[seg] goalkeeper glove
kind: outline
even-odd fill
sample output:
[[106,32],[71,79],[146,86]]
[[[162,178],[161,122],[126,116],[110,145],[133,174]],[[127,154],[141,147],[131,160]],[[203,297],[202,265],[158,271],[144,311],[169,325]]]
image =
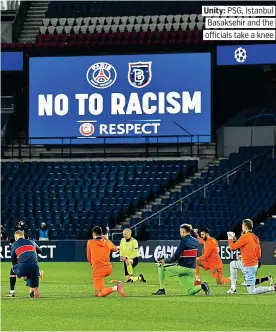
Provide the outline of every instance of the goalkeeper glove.
[[233,239],[235,237],[235,233],[233,232],[227,232],[228,240]]

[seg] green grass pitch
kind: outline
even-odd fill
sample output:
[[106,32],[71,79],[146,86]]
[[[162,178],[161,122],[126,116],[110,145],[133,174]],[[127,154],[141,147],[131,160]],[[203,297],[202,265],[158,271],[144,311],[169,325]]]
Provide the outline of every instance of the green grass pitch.
[[[202,271],[202,279],[210,282],[211,294],[208,298],[202,291],[196,296],[183,296],[176,277],[167,279],[166,296],[155,297],[150,294],[158,289],[157,269],[153,263],[140,263],[136,269],[136,273],[144,273],[148,283],[125,284],[126,297],[121,299],[116,292],[105,298],[94,298],[91,282],[91,271],[88,263],[40,263],[40,268],[45,271],[45,278],[40,287],[41,299],[30,299],[24,280],[17,279],[15,298],[4,298],[9,288],[9,277],[10,263],[1,263],[1,278],[2,284],[1,293],[2,315],[1,325],[3,331],[106,331],[219,331],[223,330],[234,331],[244,331],[257,330],[268,331],[276,330],[276,293],[253,296],[247,295],[245,287],[238,287],[239,294],[230,295],[224,293],[229,287],[216,286],[213,279],[206,272]],[[106,280],[106,285],[112,285],[110,279],[124,279],[122,263],[114,263],[113,268],[113,275]],[[262,266],[259,275],[276,274],[276,266]],[[225,266],[225,276],[229,275],[229,266]],[[238,281],[243,281],[241,276]]]

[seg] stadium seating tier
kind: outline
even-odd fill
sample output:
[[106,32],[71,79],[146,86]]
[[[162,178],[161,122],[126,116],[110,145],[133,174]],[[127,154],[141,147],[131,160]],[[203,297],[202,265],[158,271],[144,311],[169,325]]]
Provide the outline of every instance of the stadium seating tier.
[[178,181],[197,169],[197,161],[173,161],[137,162],[51,162],[2,163],[2,190],[7,193],[2,199],[2,220],[5,220],[6,227],[11,231],[19,219],[25,219],[34,234],[42,221],[46,222],[52,230],[52,238],[79,238],[87,238],[92,225],[110,225],[111,227],[133,213],[146,202],[153,199],[169,188]]

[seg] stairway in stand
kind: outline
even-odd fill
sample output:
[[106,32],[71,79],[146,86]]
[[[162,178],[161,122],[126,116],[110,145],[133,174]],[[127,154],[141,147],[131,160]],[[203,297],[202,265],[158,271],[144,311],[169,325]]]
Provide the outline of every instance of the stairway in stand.
[[45,14],[48,8],[48,1],[33,1],[27,13],[27,15],[22,29],[20,34],[19,41],[22,42],[34,42],[36,41],[36,37],[39,33],[39,27],[42,26],[42,20],[45,16]]

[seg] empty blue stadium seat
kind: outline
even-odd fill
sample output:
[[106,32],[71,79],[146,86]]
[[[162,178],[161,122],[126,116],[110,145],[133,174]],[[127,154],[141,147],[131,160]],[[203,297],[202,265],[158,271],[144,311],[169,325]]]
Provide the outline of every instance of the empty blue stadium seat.
[[[180,203],[171,208],[161,213],[162,227],[167,223],[176,230],[175,236],[170,233],[170,238],[179,238],[178,231],[179,225],[184,222],[191,224],[198,228],[205,227],[209,227],[212,231],[214,236],[226,238],[226,232],[230,229],[240,229],[240,222],[245,218],[258,219],[259,214],[263,211],[268,211],[276,203],[276,158],[274,158],[270,147],[241,147],[238,153],[231,153],[228,159],[221,160],[219,164],[210,165],[207,171],[202,172],[200,178],[192,180],[192,185],[183,185],[180,191],[171,192],[169,199],[162,199],[162,203],[153,205],[152,212],[144,212],[141,219],[139,221],[149,217],[166,206],[185,196],[229,171],[249,159],[268,150],[270,152],[252,161],[252,170],[250,171],[249,164],[239,170],[229,178],[229,185],[225,178],[211,186],[206,191],[204,198],[202,190],[185,199],[181,207]],[[261,239],[266,240],[275,240],[274,225],[276,229],[274,218],[272,227],[270,221],[266,221],[264,227],[256,230]],[[156,225],[156,217],[146,221],[154,229],[150,234],[150,239],[159,239],[161,236],[156,234],[155,229]],[[131,219],[131,225],[138,221]],[[181,215],[181,219],[177,218]]]
[[5,196],[2,201],[2,219],[4,216],[6,226],[13,228],[19,219],[25,219],[28,224],[38,228],[41,222],[44,221],[53,228],[52,239],[61,238],[67,239],[72,238],[88,238],[88,231],[96,221],[100,226],[108,223],[111,227],[116,223],[120,222],[131,213],[135,213],[138,208],[158,195],[174,183],[177,175],[178,180],[184,179],[190,169],[196,170],[198,164],[193,161],[161,161],[79,162],[38,162],[13,163],[7,162],[2,163],[2,188],[5,192]]

